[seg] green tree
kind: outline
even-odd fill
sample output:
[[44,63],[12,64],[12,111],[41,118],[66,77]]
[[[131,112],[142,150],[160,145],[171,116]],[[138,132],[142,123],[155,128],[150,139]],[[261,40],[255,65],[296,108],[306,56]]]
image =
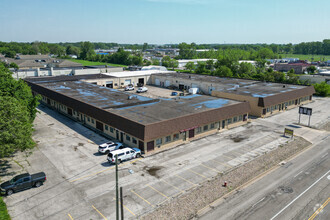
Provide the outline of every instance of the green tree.
[[307,72],[310,74],[314,74],[316,72],[317,68],[314,66],[312,65],[307,68]]
[[195,62],[188,62],[185,66],[185,68],[191,72],[192,72],[192,69],[193,71],[196,67],[194,63]]
[[148,48],[148,43],[144,43],[142,49],[142,51],[146,51]]
[[16,63],[12,62],[13,63],[10,63],[9,67],[12,68],[14,68],[16,72],[19,68],[19,67]]
[[315,89],[316,93],[316,95],[323,96],[330,96],[330,85],[325,82],[321,82],[323,83],[315,84],[313,85]]
[[204,62],[197,62],[197,68],[195,69],[195,73],[200,74],[210,74],[211,71],[206,68],[206,63]]
[[26,105],[15,98],[10,96],[0,96],[0,158],[3,157],[8,156],[17,150],[23,150],[34,147],[34,143],[31,137],[33,129],[32,128],[33,124],[31,123],[30,118],[29,112]]
[[80,54],[80,48],[75,46],[70,45],[66,47],[66,54],[69,55],[77,55],[79,58]]
[[233,74],[230,68],[226,66],[220,66],[220,67],[216,69],[213,73],[213,75],[223,77],[233,77]]
[[152,60],[152,65],[154,65],[159,66],[160,64],[159,60],[155,59]]
[[94,54],[95,55],[94,47],[93,43],[92,43],[88,41],[84,42],[82,42],[81,45],[81,51],[80,58],[83,59],[87,60],[91,58]]
[[272,58],[274,57],[274,54],[272,50],[267,48],[262,48],[262,49],[258,51],[259,55],[259,56],[261,59]]
[[170,67],[170,63],[171,59],[169,56],[164,56],[162,59],[162,66],[169,67]]

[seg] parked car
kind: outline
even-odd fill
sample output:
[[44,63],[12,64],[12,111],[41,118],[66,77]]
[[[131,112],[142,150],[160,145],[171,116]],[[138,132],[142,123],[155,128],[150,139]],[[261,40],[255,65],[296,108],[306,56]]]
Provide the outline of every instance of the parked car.
[[29,189],[33,187],[40,187],[46,180],[46,174],[43,172],[42,172],[30,175],[29,173],[21,174],[17,176],[16,176],[9,181],[3,182],[0,186],[1,193],[6,193],[7,195],[11,195],[15,192],[21,191],[27,189]]
[[100,145],[99,144],[99,148],[98,151],[103,154],[107,154],[112,151],[115,150],[124,148],[123,144],[121,143],[116,143],[112,141],[110,141],[105,143],[104,143]]
[[137,90],[138,94],[139,93],[147,92],[148,90],[148,88],[146,87],[139,87]]
[[123,90],[127,91],[134,90],[134,85],[132,84],[130,84],[124,87],[126,88]]
[[110,164],[111,163],[115,163],[116,159],[116,155],[118,155],[118,163],[120,163],[125,160],[129,160],[135,158],[137,158],[141,156],[141,150],[137,148],[132,148],[126,147],[126,148],[115,150],[109,153],[107,158]]

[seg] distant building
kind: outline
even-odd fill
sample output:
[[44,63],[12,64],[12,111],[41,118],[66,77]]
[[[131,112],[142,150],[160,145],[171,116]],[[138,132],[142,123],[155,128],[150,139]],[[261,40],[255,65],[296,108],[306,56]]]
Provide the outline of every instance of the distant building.
[[188,62],[193,62],[196,66],[198,63],[199,62],[205,62],[209,60],[213,60],[215,62],[218,60],[216,59],[180,59],[182,60],[178,60],[178,68],[182,68],[185,67]]
[[283,72],[287,72],[293,69],[296,74],[305,74],[303,73],[307,72],[307,68],[311,65],[310,64],[302,63],[275,63],[274,66],[274,70]]

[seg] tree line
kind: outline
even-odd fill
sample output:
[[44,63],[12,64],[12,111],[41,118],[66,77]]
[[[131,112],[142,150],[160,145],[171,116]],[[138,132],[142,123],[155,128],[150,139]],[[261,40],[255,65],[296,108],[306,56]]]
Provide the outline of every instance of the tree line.
[[22,151],[28,149],[33,148],[35,144],[31,137],[33,130],[33,122],[36,116],[37,111],[36,108],[39,103],[40,97],[38,96],[33,96],[31,89],[23,80],[16,80],[12,77],[12,73],[4,63],[0,62],[0,158],[11,155],[13,153],[18,150]]

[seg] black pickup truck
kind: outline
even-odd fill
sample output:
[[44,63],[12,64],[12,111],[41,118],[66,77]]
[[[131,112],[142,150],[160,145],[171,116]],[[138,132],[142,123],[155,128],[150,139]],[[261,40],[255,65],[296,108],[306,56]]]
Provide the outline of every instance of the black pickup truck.
[[43,172],[42,172],[30,175],[29,173],[21,174],[15,177],[9,181],[2,183],[0,186],[1,193],[7,193],[5,194],[10,195],[15,192],[20,191],[34,187],[38,187],[42,185],[46,180],[46,174]]

